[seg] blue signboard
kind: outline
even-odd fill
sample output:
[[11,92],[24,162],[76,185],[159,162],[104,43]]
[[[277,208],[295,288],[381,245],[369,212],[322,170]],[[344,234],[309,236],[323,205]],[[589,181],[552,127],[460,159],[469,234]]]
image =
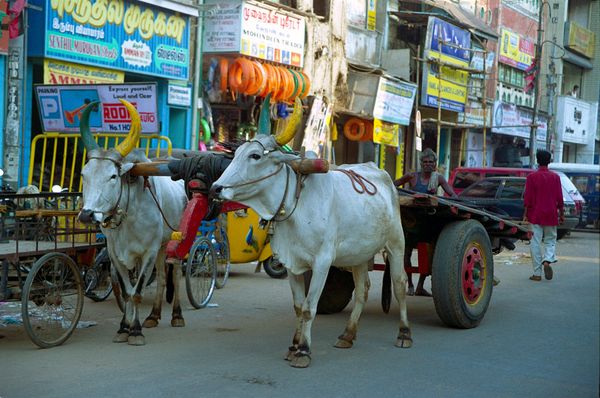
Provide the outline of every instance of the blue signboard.
[[182,80],[188,80],[190,57],[189,48],[190,20],[188,16],[135,1],[115,0],[82,0],[78,1],[56,0],[45,0],[45,15],[44,55],[47,57],[138,73]]
[[470,59],[470,54],[471,40],[470,33],[466,30],[461,29],[447,22],[432,16],[429,21],[428,31],[430,40],[428,50],[438,52],[441,43],[441,50],[442,54],[446,55],[460,62],[461,61],[469,63]]

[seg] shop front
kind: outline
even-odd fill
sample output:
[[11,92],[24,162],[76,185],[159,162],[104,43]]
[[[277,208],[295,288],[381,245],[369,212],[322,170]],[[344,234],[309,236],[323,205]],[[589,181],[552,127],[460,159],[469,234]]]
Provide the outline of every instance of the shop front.
[[[27,91],[33,93],[35,84],[61,85],[78,84],[156,83],[156,99],[160,134],[169,137],[174,148],[189,148],[191,144],[191,99],[190,36],[192,17],[199,15],[195,8],[166,0],[160,1],[160,7],[148,2],[123,0],[70,2],[66,1],[36,0],[28,2],[32,5],[29,15],[29,29],[27,33],[28,52],[27,67]],[[35,96],[31,95],[26,105],[28,118],[25,123],[25,159],[29,155],[27,145],[34,136],[44,131],[39,118],[39,111]]]
[[577,99],[570,96],[559,96],[557,100],[556,130],[557,134],[557,146],[555,150],[555,157],[554,161],[558,162],[573,163],[581,163],[594,164],[595,140],[597,132],[597,122],[598,102],[593,103]]

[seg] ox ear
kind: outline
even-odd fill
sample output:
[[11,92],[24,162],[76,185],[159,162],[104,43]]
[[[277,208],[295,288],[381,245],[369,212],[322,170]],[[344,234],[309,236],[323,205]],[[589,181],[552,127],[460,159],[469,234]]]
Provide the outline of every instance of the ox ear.
[[278,150],[276,150],[269,153],[269,157],[274,160],[275,160],[276,163],[287,162],[289,163],[290,161],[298,158],[298,156],[294,154],[290,153],[283,152]]
[[119,170],[120,177],[121,176],[122,176],[129,172],[134,166],[136,164],[129,162],[131,163],[126,163],[122,164]]

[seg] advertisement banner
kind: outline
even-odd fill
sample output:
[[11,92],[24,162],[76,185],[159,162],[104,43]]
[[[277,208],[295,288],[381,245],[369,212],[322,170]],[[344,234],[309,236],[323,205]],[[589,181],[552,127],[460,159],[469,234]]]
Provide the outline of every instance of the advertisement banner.
[[167,102],[170,106],[171,105],[186,107],[192,107],[192,87],[182,82],[176,82],[170,81],[168,85]]
[[526,70],[531,64],[535,56],[535,43],[521,37],[517,34],[502,28],[499,56],[498,61],[521,70]]
[[0,54],[7,54],[8,52],[9,33],[8,28],[11,19],[7,13],[8,5],[6,0],[0,0],[0,19],[1,23],[0,34]]
[[415,84],[391,80],[380,76],[373,112],[373,116],[384,121],[408,126],[410,123],[410,116],[412,112],[417,88]]
[[90,131],[95,132],[105,132],[126,133],[130,130],[131,119],[127,110],[118,99],[125,99],[135,106],[140,116],[142,124],[142,133],[159,133],[157,110],[157,83],[141,83],[139,84],[73,85],[36,85],[35,89],[39,111],[44,131],[57,132],[79,132],[79,125],[82,110],[91,102],[100,101],[99,109],[90,113]]
[[[432,62],[423,64],[422,104],[423,105],[437,108],[439,96],[441,109],[457,112],[464,112],[464,107],[467,97],[469,74],[464,71],[447,66],[438,65]],[[468,68],[470,61],[471,38],[469,32],[435,17],[429,17],[426,41],[426,47],[424,53],[425,58],[447,64]]]
[[105,66],[112,69],[183,80],[188,80],[190,56],[189,51],[190,18],[185,15],[142,3],[126,0],[93,1],[74,2],[62,1],[46,1],[45,56],[78,63]]
[[561,96],[557,98],[557,130],[562,141],[572,143],[589,145],[593,143],[596,132],[595,125],[596,105],[568,96]]
[[246,2],[236,3],[224,3],[220,1],[209,0],[204,4],[218,4],[220,5],[205,16],[203,38],[203,49],[205,53],[234,52],[264,60],[292,66],[303,67],[304,61],[305,19],[298,15],[280,10],[275,10],[259,3]]
[[590,59],[594,57],[595,41],[595,33],[572,22],[567,22],[565,28],[565,46],[574,51]]
[[[494,104],[493,123],[492,132],[524,138],[529,140],[531,131],[532,117],[532,111],[519,108],[513,104],[508,104],[497,100]],[[536,140],[545,142],[547,134],[547,117],[538,114],[537,119],[538,126],[536,130]]]
[[400,128],[398,124],[392,123],[388,123],[379,119],[375,118],[373,124],[373,143],[381,144],[394,147],[398,147],[400,142]]
[[375,31],[376,29],[376,13],[377,9],[376,0],[369,0],[367,3],[367,29],[371,31]]
[[110,83],[124,83],[124,72],[105,69],[59,61],[50,59],[44,60],[44,84],[87,84]]

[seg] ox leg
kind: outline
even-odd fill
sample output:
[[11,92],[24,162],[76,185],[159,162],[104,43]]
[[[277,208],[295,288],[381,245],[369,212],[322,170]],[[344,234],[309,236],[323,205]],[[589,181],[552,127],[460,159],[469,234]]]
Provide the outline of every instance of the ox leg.
[[368,298],[368,293],[370,286],[370,282],[368,274],[368,264],[351,268],[355,285],[354,300],[354,306],[343,334],[338,337],[335,347],[340,348],[350,348],[353,346],[353,342],[356,338],[358,323],[365,304]]
[[405,247],[402,230],[399,235],[396,242],[393,242],[388,246],[387,251],[390,264],[390,273],[393,284],[394,294],[400,306],[400,322],[399,331],[395,346],[402,348],[410,348],[413,343],[410,326],[408,321],[406,301],[406,288],[407,276],[403,265],[404,251]]
[[302,315],[302,308],[305,298],[305,291],[304,274],[294,275],[289,272],[289,278],[290,285],[292,292],[294,309],[296,317],[296,323],[295,332],[292,340],[292,344],[288,349],[285,359],[290,361],[294,358],[299,346],[303,320]]
[[[163,249],[157,256],[156,264],[157,282],[156,294],[153,303],[152,309],[149,315],[144,321],[142,325],[143,328],[152,328],[158,326],[162,310],[162,299],[164,296],[164,292],[166,284],[164,257],[165,257]],[[150,269],[148,272],[148,278],[152,274]]]
[[173,271],[174,296],[172,306],[172,312],[171,327],[185,327],[185,321],[182,315],[182,311],[180,301],[180,289],[181,285],[182,273],[181,261],[177,261],[173,263]]
[[318,302],[326,281],[329,266],[332,262],[332,257],[320,260],[313,265],[313,271],[309,290],[302,306],[302,320],[301,333],[297,351],[289,364],[293,367],[304,368],[309,367],[311,360],[310,353],[312,324],[316,314]]
[[129,303],[130,304],[129,308],[131,315],[130,327],[128,339],[127,341],[129,345],[145,345],[145,338],[142,332],[142,326],[139,320],[139,308],[141,304],[143,296],[143,292],[146,282],[146,272],[141,272],[140,276],[136,282],[133,294]]
[[115,289],[114,288],[115,294],[120,294],[123,300],[125,306],[123,316],[117,333],[113,339],[113,342],[120,343],[127,342],[128,339],[130,326],[127,315],[127,309],[129,305],[130,299],[128,294],[129,288],[129,283],[125,284],[124,280],[121,275],[116,269],[114,266],[112,271],[116,273],[117,285],[112,285],[119,288]]

